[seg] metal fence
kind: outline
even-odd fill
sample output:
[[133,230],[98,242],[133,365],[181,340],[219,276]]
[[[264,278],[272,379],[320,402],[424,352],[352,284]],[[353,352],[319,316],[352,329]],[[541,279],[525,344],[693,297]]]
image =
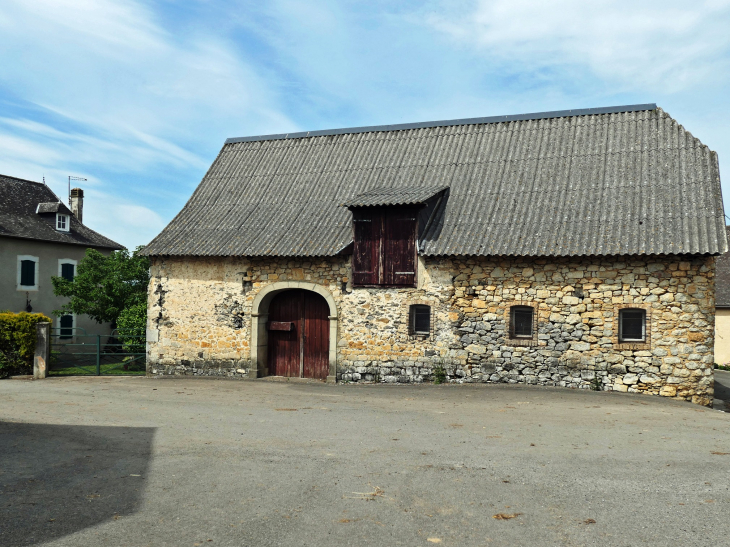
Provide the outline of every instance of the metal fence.
[[145,334],[120,334],[116,329],[108,334],[88,334],[83,328],[69,328],[57,327],[51,329],[51,349],[49,375],[144,375],[146,370]]

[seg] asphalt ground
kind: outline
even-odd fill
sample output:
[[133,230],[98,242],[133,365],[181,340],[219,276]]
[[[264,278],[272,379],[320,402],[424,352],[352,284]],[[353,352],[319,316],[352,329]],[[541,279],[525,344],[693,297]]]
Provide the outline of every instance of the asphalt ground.
[[[36,381],[0,380],[0,546],[243,546],[450,545],[509,546],[656,545],[709,546],[730,545],[730,414],[658,397],[523,386],[360,386],[216,380],[70,377]],[[720,385],[730,386],[730,373],[717,373]]]

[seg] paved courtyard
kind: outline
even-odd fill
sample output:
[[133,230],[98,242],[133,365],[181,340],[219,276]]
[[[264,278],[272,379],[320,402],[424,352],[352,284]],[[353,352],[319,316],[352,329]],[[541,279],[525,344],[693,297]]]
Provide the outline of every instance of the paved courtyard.
[[[61,378],[38,381],[0,381],[0,546],[222,546],[467,545],[492,546],[673,545],[712,546],[730,544],[730,414],[657,397],[520,386],[339,386],[261,381],[159,380],[140,378]],[[730,373],[717,373],[726,382]]]

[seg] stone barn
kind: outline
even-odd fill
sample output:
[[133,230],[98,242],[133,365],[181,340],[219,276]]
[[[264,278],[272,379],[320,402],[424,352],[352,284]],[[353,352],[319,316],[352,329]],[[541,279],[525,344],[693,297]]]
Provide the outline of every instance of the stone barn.
[[254,378],[277,376],[344,382],[416,383],[429,381],[522,383],[655,394],[710,405],[713,399],[714,289],[715,257],[727,250],[717,155],[655,104],[282,134],[229,139],[184,208],[143,251],[152,259],[148,322],[148,374]]

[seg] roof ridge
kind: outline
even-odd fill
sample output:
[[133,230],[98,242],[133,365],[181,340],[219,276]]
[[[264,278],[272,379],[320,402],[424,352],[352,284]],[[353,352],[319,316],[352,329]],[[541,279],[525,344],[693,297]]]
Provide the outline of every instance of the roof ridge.
[[467,118],[425,122],[420,122],[384,125],[366,126],[310,131],[230,138],[226,139],[225,144],[244,142],[292,139],[300,138],[382,131],[395,131],[424,128],[495,123],[514,121],[524,121],[555,118],[643,111],[649,111],[658,109],[656,103],[639,104],[553,111],[485,117]]
[[13,179],[18,181],[30,183],[47,186],[42,182],[34,181],[13,176],[9,175],[0,174],[0,178],[2,178]]

